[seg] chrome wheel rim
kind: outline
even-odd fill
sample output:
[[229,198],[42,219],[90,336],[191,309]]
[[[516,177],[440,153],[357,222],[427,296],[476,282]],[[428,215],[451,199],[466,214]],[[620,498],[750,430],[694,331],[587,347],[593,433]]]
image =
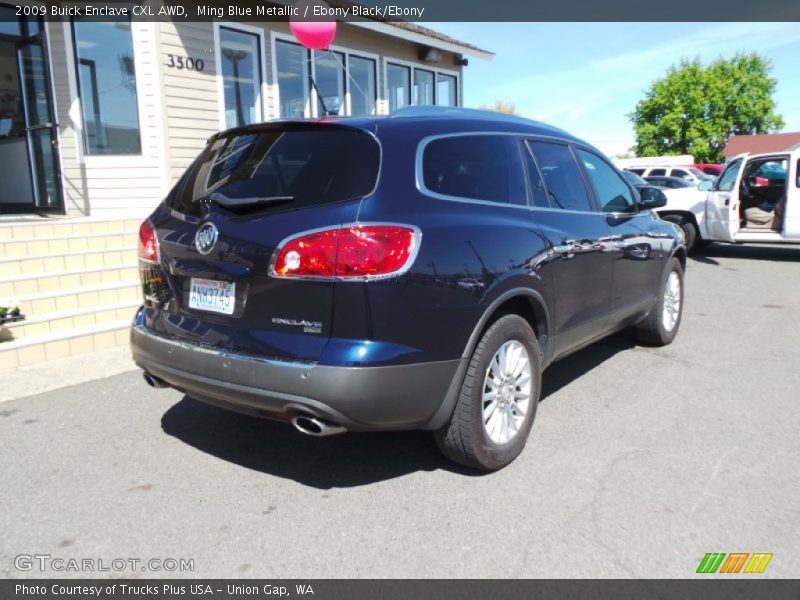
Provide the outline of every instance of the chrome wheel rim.
[[665,288],[662,315],[662,323],[664,328],[667,332],[671,332],[675,327],[679,318],[681,306],[681,283],[679,275],[675,270],[669,274]]
[[483,422],[485,431],[490,440],[496,444],[503,445],[513,440],[520,431],[530,407],[532,392],[531,364],[528,352],[524,345],[514,339],[504,343],[493,356],[486,371],[483,387]]

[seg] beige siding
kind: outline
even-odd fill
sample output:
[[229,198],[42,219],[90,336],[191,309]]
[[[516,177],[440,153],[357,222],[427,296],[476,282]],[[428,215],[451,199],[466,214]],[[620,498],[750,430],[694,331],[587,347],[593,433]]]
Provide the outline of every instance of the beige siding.
[[125,215],[144,215],[151,211],[164,195],[166,178],[163,166],[164,143],[161,110],[162,103],[154,23],[134,23],[133,28],[142,151],[141,156],[82,156],[80,135],[81,119],[77,87],[72,67],[73,53],[72,45],[65,35],[63,23],[51,22],[48,25],[60,146],[65,202],[69,214],[89,214],[100,217],[113,217]]
[[[212,23],[193,23],[167,22],[160,24],[160,49],[163,79],[163,102],[169,147],[168,167],[170,184],[174,182],[202,149],[208,137],[219,130],[219,114],[213,27]],[[202,72],[167,67],[169,54],[203,60],[204,68]]]

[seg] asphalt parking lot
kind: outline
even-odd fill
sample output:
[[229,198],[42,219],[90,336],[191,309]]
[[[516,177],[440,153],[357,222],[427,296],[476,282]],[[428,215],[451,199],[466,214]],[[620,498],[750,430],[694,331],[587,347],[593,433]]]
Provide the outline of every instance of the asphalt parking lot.
[[[717,246],[689,262],[683,326],[673,346],[658,349],[636,346],[629,335],[619,334],[554,365],[545,373],[543,399],[528,447],[517,461],[501,472],[482,476],[459,469],[441,458],[428,433],[353,434],[327,439],[304,438],[289,427],[233,414],[184,398],[179,392],[146,388],[138,371],[0,403],[0,576],[92,576],[88,573],[19,572],[13,558],[21,554],[48,554],[59,558],[194,558],[194,572],[178,576],[223,577],[587,577],[692,577],[705,552],[773,552],[765,577],[800,577],[800,434],[800,247]],[[97,573],[101,576],[167,576],[173,573]]]

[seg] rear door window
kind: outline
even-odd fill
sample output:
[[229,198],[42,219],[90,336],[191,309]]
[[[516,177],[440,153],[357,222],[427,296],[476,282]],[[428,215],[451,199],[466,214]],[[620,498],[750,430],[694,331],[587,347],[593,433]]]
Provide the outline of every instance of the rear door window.
[[528,145],[534,156],[544,179],[548,194],[550,206],[567,210],[586,211],[592,211],[592,206],[581,173],[570,148],[565,145],[547,142],[529,141]]
[[519,150],[515,136],[504,135],[460,135],[433,139],[424,146],[422,161],[422,178],[427,191],[450,198],[475,200],[527,206],[527,201]]
[[167,198],[167,205],[182,213],[199,216],[205,213],[204,204],[215,203],[232,211],[256,207],[260,210],[279,211],[299,209],[363,197],[371,193],[376,184],[380,162],[380,147],[373,137],[365,133],[340,129],[321,129],[281,129],[230,134],[212,141],[181,178]]

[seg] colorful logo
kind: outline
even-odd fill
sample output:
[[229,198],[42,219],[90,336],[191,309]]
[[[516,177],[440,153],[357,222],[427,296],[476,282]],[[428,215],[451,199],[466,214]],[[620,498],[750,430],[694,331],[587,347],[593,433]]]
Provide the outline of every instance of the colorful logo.
[[760,574],[764,572],[767,566],[773,557],[773,553],[706,553],[704,557],[697,568],[696,572],[703,574],[712,574],[716,573],[725,574],[736,574],[740,573],[751,574]]

